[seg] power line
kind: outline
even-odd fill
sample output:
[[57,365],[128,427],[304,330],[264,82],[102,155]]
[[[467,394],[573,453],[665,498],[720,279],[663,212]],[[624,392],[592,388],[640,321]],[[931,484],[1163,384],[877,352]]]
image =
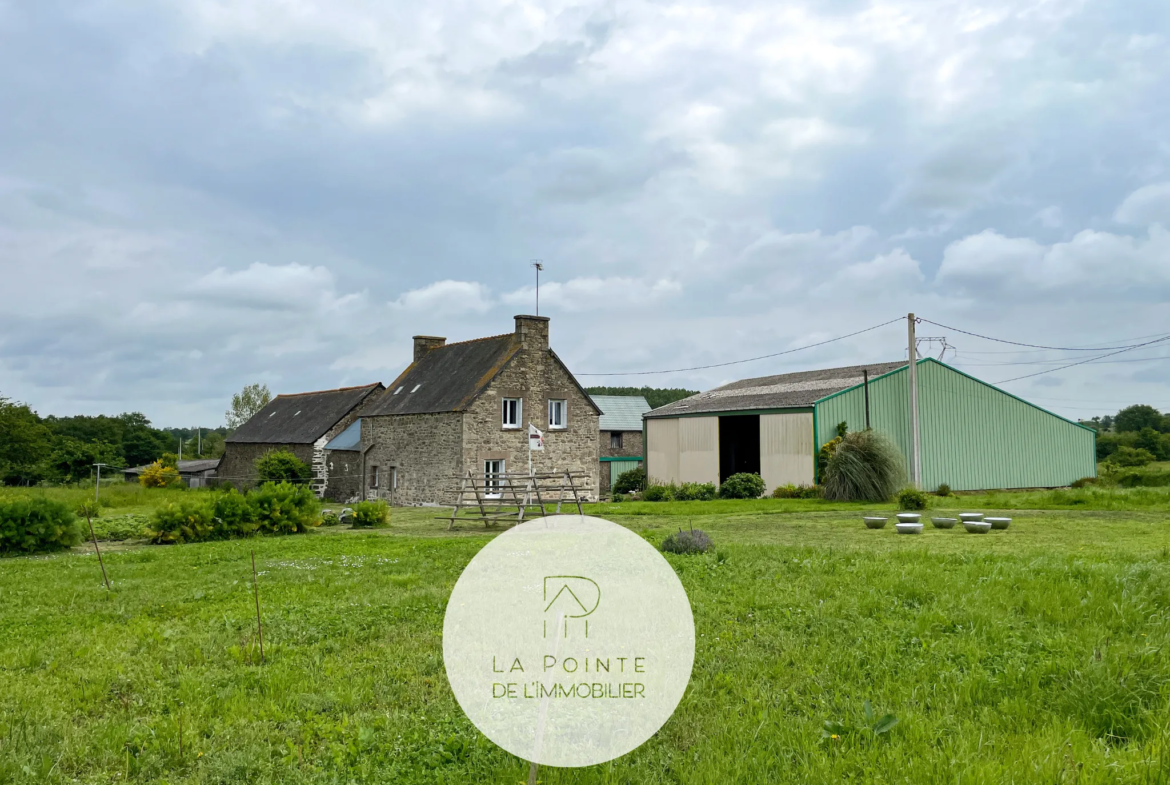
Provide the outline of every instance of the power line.
[[[1150,341],[1146,343],[1121,346],[1087,347],[1060,347],[1044,346],[996,338],[975,333],[952,327],[926,319],[920,317],[919,321],[927,323],[950,330],[986,340],[1034,349],[1060,351],[1091,351],[1114,350],[1126,350],[1154,343],[1158,341]],[[1170,338],[1170,334],[1158,334],[1164,337],[1158,339]]]
[[1116,351],[1103,355],[1056,368],[1039,371],[1035,373],[997,382],[994,384],[1004,384],[1011,382],[1029,378],[1093,362],[1097,360],[1123,353],[1141,347],[1170,340],[1170,335],[1140,344],[1120,349]]
[[[1053,365],[1066,361],[1073,358],[1058,358],[1060,359],[999,363],[971,363],[963,361],[956,361],[961,363],[966,367],[994,367],[1017,366],[1021,365],[1030,366]],[[1134,358],[1119,360],[1114,360],[1095,363],[1088,361],[1092,364],[1109,364],[1143,362],[1163,360],[1170,360],[1170,355],[1161,355],[1153,357]]]
[[739,360],[694,367],[652,371],[596,373],[579,373],[575,376],[616,376],[649,375],[692,371],[723,367],[781,356],[821,346],[869,332],[897,322],[903,321],[906,317],[900,317],[848,334],[788,350],[760,356]]

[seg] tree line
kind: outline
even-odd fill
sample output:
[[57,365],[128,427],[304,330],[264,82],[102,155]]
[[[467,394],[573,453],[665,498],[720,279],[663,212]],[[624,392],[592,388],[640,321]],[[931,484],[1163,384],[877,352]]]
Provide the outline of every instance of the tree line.
[[1116,414],[1082,420],[1081,424],[1097,430],[1097,460],[1106,460],[1123,448],[1146,451],[1155,460],[1170,460],[1170,413],[1164,414],[1151,405],[1138,404],[1124,408]]
[[595,386],[584,388],[589,395],[631,396],[643,396],[652,409],[659,408],[675,401],[695,395],[698,391],[679,388],[625,387]]

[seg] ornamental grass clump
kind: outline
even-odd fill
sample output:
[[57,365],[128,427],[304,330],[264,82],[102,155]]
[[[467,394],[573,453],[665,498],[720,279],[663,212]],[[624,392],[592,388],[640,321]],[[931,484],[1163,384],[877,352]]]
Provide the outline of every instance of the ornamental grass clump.
[[826,464],[824,472],[823,493],[825,499],[833,501],[858,501],[881,502],[889,501],[906,483],[906,473],[902,457],[897,447],[887,437],[872,430],[866,430],[845,434]]
[[680,528],[678,532],[668,535],[661,544],[660,550],[666,553],[688,555],[707,552],[712,546],[711,538],[703,531],[694,529],[684,530]]
[[81,526],[73,511],[64,502],[46,498],[19,498],[14,500],[0,503],[0,554],[45,552],[65,549],[79,544],[82,538]]

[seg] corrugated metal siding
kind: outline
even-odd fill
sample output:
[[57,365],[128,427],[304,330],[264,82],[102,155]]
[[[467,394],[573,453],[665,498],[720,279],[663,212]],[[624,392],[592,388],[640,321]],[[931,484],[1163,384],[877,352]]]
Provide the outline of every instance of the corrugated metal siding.
[[647,463],[647,477],[662,482],[679,482],[679,419],[647,419],[646,423],[647,449],[646,453]]
[[811,484],[813,480],[813,419],[811,411],[787,414],[766,414],[760,416],[761,473],[766,485],[766,493],[770,493],[775,487],[787,484]]
[[[1063,486],[1096,472],[1094,433],[930,359],[918,364],[922,483],[924,489],[933,490],[942,482],[957,490]],[[889,435],[908,456],[909,437],[906,374],[903,369],[870,384],[871,420],[873,427]],[[850,430],[864,428],[863,390],[855,389],[817,404],[817,447],[834,436],[836,423],[847,420]]]
[[683,418],[679,419],[679,476],[681,482],[694,482],[719,484],[719,420],[717,416]]
[[633,459],[628,461],[607,461],[610,468],[610,487],[612,488],[621,474],[638,468],[641,462],[637,459]]

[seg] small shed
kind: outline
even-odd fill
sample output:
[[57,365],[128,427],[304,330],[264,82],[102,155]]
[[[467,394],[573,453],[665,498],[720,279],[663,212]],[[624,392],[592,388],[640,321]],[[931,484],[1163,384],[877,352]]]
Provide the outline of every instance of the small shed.
[[[212,484],[215,478],[220,458],[182,461],[177,461],[177,471],[184,482],[188,487],[195,488],[206,487]],[[127,482],[138,482],[142,471],[149,467],[146,465],[123,470],[124,478]]]
[[[768,491],[785,484],[811,484],[818,481],[815,455],[821,446],[836,436],[840,422],[853,432],[869,426],[891,438],[907,458],[910,451],[908,364],[904,361],[791,373],[738,381],[646,413],[647,475],[659,481],[719,483],[738,471],[760,473]],[[1096,474],[1095,432],[931,358],[918,360],[918,410],[922,488],[930,491],[945,483],[955,490],[1060,487]]]
[[599,479],[601,494],[608,494],[613,484],[622,473],[642,466],[644,459],[643,416],[652,409],[644,397],[636,396],[591,395],[592,402],[602,411],[599,421],[599,448],[600,470]]

